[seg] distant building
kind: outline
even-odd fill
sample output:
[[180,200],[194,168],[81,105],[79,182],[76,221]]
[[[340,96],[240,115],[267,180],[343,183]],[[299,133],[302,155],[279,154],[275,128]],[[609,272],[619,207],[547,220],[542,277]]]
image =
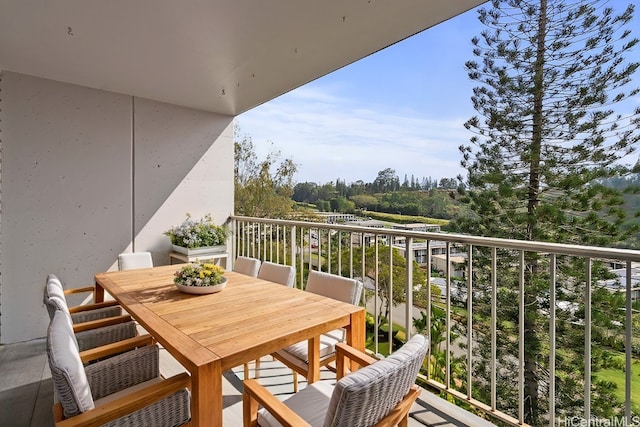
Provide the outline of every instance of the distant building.
[[[623,265],[615,265],[610,271],[618,276],[617,278],[613,279],[599,281],[598,283],[606,287],[611,292],[626,292],[627,270]],[[631,293],[629,296],[632,301],[640,301],[640,263],[632,263],[631,270]]]
[[357,217],[353,214],[340,213],[334,212],[317,212],[317,216],[324,218],[325,222],[328,223],[349,222],[356,221]]
[[431,232],[441,232],[441,226],[438,224],[414,223],[410,224],[395,224],[391,227],[394,229],[406,230],[410,231]]

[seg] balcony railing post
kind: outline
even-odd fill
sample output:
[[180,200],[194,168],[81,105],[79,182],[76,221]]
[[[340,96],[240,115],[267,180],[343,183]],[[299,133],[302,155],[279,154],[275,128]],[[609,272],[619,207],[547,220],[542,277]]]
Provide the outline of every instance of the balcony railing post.
[[556,281],[556,257],[554,253],[550,257],[550,277],[549,310],[549,339],[550,343],[549,364],[549,426],[556,426],[555,415],[555,387],[556,365]]
[[625,367],[625,421],[626,425],[631,425],[632,418],[631,407],[631,390],[632,368],[632,330],[633,332],[632,317],[633,312],[632,305],[632,275],[631,262],[627,260],[626,267],[626,281],[625,286],[626,292],[625,311]]
[[473,264],[473,245],[469,245],[468,250],[467,282],[467,367],[467,395],[470,399],[472,395],[473,357],[472,359],[473,343]]
[[451,386],[451,311],[451,242],[446,242],[446,253],[445,257],[446,261],[445,266],[446,285],[445,312],[446,339],[445,342],[445,386],[448,390]]
[[[427,307],[426,330],[428,334],[431,334],[432,301],[431,282],[431,271],[432,267],[431,252],[431,240],[427,240],[426,250],[427,256],[426,278],[427,290]],[[431,379],[431,363],[432,353],[431,348],[433,347],[430,345],[428,350],[427,357],[427,379]]]
[[521,250],[520,252],[519,271],[519,341],[519,355],[518,364],[519,368],[518,381],[519,404],[518,413],[518,418],[520,423],[524,423],[524,378],[525,344],[524,340],[525,328],[525,257],[525,252]]
[[406,332],[406,340],[410,339],[412,335],[413,293],[413,237],[407,237],[405,244],[405,250],[406,266],[405,270],[406,278],[406,296],[405,300]]
[[584,356],[584,419],[589,420],[591,416],[591,334],[591,258],[586,257],[585,292],[584,299],[585,297],[585,319],[584,317],[585,329]]
[[497,247],[491,247],[491,291],[492,295],[491,304],[491,358],[490,362],[491,366],[491,407],[492,411],[497,411],[497,300],[498,296],[497,291]]

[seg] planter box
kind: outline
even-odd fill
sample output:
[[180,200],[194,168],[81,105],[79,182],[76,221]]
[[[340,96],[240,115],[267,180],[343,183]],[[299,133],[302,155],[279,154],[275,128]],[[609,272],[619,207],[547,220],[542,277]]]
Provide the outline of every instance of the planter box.
[[201,256],[209,254],[217,254],[226,252],[226,245],[210,246],[206,247],[190,248],[183,247],[181,246],[173,245],[173,251],[189,256],[197,256],[195,255]]

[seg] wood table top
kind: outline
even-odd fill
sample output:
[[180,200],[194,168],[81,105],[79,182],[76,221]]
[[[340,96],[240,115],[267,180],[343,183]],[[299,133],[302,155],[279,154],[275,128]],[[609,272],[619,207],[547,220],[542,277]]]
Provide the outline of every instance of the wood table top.
[[365,309],[357,306],[234,272],[226,272],[227,285],[221,292],[203,295],[186,294],[178,291],[173,282],[173,273],[180,268],[176,265],[145,269],[100,273],[95,276],[96,282],[112,295],[150,333],[156,337],[188,369],[192,366],[201,366],[219,358],[223,370],[229,369],[313,336],[341,327],[349,326],[352,313]]

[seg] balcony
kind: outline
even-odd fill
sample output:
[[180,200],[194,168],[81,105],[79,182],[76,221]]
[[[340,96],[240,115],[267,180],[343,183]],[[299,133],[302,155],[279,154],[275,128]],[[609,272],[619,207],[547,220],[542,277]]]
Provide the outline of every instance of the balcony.
[[[637,425],[638,403],[631,398],[639,394],[632,386],[640,336],[632,304],[639,297],[635,266],[640,260],[639,251],[495,239],[441,233],[232,216],[232,253],[296,266],[298,286],[305,281],[305,272],[313,268],[366,279],[367,296],[363,302],[371,315],[368,327],[374,332],[367,344],[373,353],[383,354],[417,330],[430,331],[433,344],[418,383],[425,389],[411,412],[410,426],[431,425],[526,425],[529,396],[526,392],[527,334],[527,287],[532,260],[537,260],[538,274],[545,278],[547,284],[538,287],[537,301],[547,301],[546,310],[539,310],[538,317],[545,332],[538,381],[539,417],[535,425],[588,425],[586,420],[592,420],[590,425]],[[6,381],[0,391],[0,422],[10,421],[22,425],[49,425],[52,394],[43,339],[0,348],[0,360]],[[620,382],[608,403],[615,414],[601,413],[599,379],[594,360],[602,355],[600,348],[605,337],[608,348],[621,350]],[[241,391],[242,366],[225,374],[225,425],[241,425]],[[291,373],[268,356],[263,359],[262,380],[282,399],[292,392]],[[603,332],[602,312],[594,295],[603,289],[622,297],[621,307],[606,313],[609,329]],[[577,381],[572,388],[575,407],[568,409],[557,402],[565,398],[567,378]],[[169,375],[183,368],[167,354],[163,354],[163,371]],[[568,279],[566,269],[569,262],[581,264],[584,274]],[[568,372],[560,366],[568,355],[579,355],[574,361],[575,372]],[[569,331],[580,333],[581,342],[566,346]],[[420,268],[413,257],[425,249],[433,256],[422,256]],[[502,307],[497,303],[505,294],[512,302],[511,307]],[[422,278],[423,283],[436,283],[431,286],[418,286],[413,278]],[[480,375],[468,366],[483,367],[485,375]],[[445,263],[438,263],[439,274],[432,261],[445,257]],[[505,345],[517,350],[504,357]],[[323,378],[330,380],[332,372],[323,372]],[[504,400],[504,389],[513,399]],[[391,248],[379,243],[396,242]],[[391,328],[386,318],[393,319]],[[449,401],[459,402],[454,408]],[[516,375],[504,375],[507,370]]]
[[[640,421],[639,402],[631,399],[639,393],[632,389],[638,365],[640,338],[637,305],[640,279],[636,273],[640,251],[499,239],[441,233],[295,221],[233,217],[234,253],[297,266],[298,286],[305,282],[305,270],[318,269],[364,280],[367,293],[364,301],[371,316],[369,328],[373,332],[367,345],[373,353],[386,354],[391,343],[399,343],[419,328],[431,335],[433,345],[420,379],[424,387],[493,422],[512,425],[559,425],[605,425],[635,425]],[[610,292],[618,297],[617,307],[601,307],[601,292]],[[606,407],[602,407],[604,378],[617,384],[609,386]],[[615,369],[596,361],[615,354]],[[529,354],[531,339],[538,339],[535,360]],[[573,404],[567,407],[567,396],[570,392]]]

